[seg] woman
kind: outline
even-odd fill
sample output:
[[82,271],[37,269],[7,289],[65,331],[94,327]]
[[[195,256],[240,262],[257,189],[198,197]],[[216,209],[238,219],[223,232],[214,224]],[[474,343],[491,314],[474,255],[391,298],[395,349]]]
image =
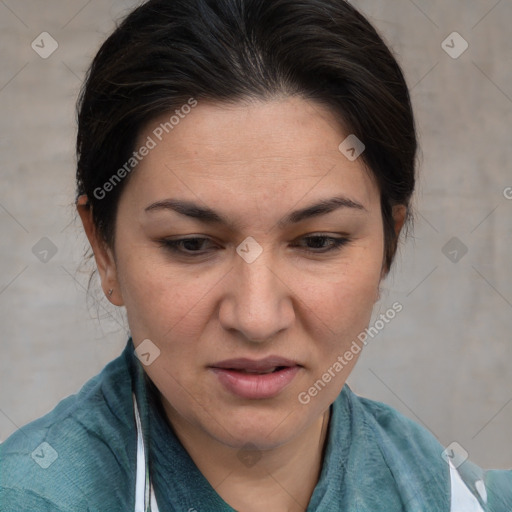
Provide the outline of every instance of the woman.
[[93,250],[105,295],[115,305],[126,309],[131,336],[122,355],[50,413],[19,430],[1,445],[0,510],[55,511],[358,511],[512,511],[512,471],[484,471],[440,445],[429,432],[386,405],[356,396],[345,383],[360,354],[382,280],[390,271],[400,235],[408,219],[415,180],[416,136],[409,95],[400,67],[371,25],[349,3],[339,0],[151,0],[131,13],[101,47],[91,67],[79,101],[77,208]]

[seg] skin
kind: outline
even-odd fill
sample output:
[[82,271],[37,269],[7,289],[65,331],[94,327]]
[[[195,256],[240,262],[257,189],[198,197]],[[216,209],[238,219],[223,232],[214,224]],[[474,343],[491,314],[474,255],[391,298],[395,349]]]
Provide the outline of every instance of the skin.
[[[78,209],[95,255],[104,291],[114,289],[109,299],[114,305],[125,306],[135,346],[149,338],[162,352],[145,370],[158,388],[170,424],[200,470],[223,499],[236,509],[246,512],[266,510],[305,511],[319,477],[331,405],[336,398],[360,355],[356,355],[306,406],[298,401],[298,393],[307,391],[368,326],[385,270],[383,228],[378,187],[360,158],[351,163],[337,148],[348,135],[330,112],[318,104],[297,97],[223,105],[201,102],[146,156],[129,178],[118,205],[114,248],[106,246],[93,225],[91,211],[79,204]],[[235,397],[222,386],[208,365],[237,356],[258,359],[272,354],[292,359],[303,366],[293,380],[275,399],[251,400]],[[212,225],[164,209],[144,211],[150,204],[170,198],[188,200],[214,209],[233,225]],[[364,209],[344,208],[283,227],[276,223],[292,211],[335,196],[343,196],[362,205]],[[181,251],[203,253],[196,258],[170,251],[159,241],[193,236],[209,238],[206,242],[182,246]],[[235,250],[250,235],[264,250],[254,262],[248,264]],[[262,458],[250,468],[242,463],[240,454],[249,441]],[[349,241],[339,249],[321,253],[330,246],[329,240],[310,241],[304,236],[345,237]],[[167,113],[142,130],[138,142],[142,144],[158,124],[169,119]],[[393,210],[397,234],[401,230],[407,210],[401,205]]]

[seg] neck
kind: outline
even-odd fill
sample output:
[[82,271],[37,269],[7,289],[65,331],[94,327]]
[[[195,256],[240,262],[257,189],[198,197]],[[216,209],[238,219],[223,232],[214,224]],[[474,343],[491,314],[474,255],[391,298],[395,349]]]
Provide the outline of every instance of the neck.
[[271,450],[259,451],[246,451],[228,446],[218,441],[180,417],[170,406],[165,399],[161,397],[163,408],[174,432],[200,471],[223,500],[239,512],[258,512],[262,510],[277,510],[285,512],[302,512],[306,510],[320,475],[328,432],[330,409],[328,409],[294,439]]

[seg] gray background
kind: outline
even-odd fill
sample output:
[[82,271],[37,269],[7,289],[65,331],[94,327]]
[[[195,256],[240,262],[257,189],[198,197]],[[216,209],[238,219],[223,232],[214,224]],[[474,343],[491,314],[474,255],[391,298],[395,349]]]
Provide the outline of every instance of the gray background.
[[[427,428],[446,446],[456,440],[476,463],[486,468],[510,468],[512,464],[512,303],[512,199],[512,169],[512,70],[512,1],[359,0],[351,2],[366,14],[389,43],[403,67],[412,92],[422,150],[415,231],[402,247],[392,275],[383,283],[382,297],[374,314],[384,313],[395,300],[403,303],[403,311],[369,342],[349,381],[355,393],[388,403]],[[86,69],[100,44],[114,27],[114,20],[137,3],[132,1],[86,0],[0,0],[0,164],[2,185],[0,191],[0,320],[2,327],[0,367],[0,439],[53,408],[59,400],[77,390],[122,351],[128,337],[123,314],[97,293],[85,296],[90,265],[82,265],[86,241],[73,209],[74,189],[75,100]],[[44,30],[50,33],[60,46],[48,59],[42,59],[30,45]],[[470,44],[460,58],[452,58],[442,49],[442,42],[455,30]],[[48,253],[45,264],[41,250],[55,248],[57,254]],[[443,249],[453,236],[460,241]],[[461,243],[469,250],[461,259]]]

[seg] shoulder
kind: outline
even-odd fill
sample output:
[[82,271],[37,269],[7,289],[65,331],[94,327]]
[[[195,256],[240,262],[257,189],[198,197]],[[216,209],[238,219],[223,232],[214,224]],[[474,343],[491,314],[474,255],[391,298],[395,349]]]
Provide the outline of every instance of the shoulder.
[[442,458],[443,447],[432,433],[424,427],[403,415],[389,405],[359,396],[347,388],[347,395],[355,416],[373,442],[377,444],[382,457],[392,477],[403,503],[408,505],[406,510],[437,510],[446,507],[450,501],[450,470],[448,465]]
[[350,401],[362,410],[368,425],[376,435],[386,452],[392,452],[396,455],[400,453],[405,457],[411,458],[416,461],[423,460],[426,456],[437,461],[441,467],[446,466],[446,474],[449,474],[449,468],[441,456],[444,448],[434,435],[424,426],[412,420],[387,404],[357,395],[350,391]]
[[98,503],[109,508],[109,503],[121,503],[129,497],[130,472],[135,460],[135,438],[131,397],[131,376],[125,357],[121,355],[106,366],[101,372],[86,383],[79,392],[62,400],[52,411],[19,429],[0,445],[0,511],[15,510],[57,511],[62,510],[100,510],[94,505]]
[[487,512],[508,512],[512,511],[512,469],[508,470],[488,470],[484,471],[484,478],[483,478],[487,495]]
[[23,490],[4,487],[0,487],[0,510],[3,512],[31,512],[35,511],[42,512],[64,512],[64,510],[60,508],[53,502],[44,497],[39,495],[28,489]]
[[[512,512],[512,470],[485,470],[468,460],[459,460],[455,467],[450,462],[450,450],[444,447],[428,429],[386,404],[359,396],[348,389],[349,399],[354,407],[360,408],[366,419],[366,423],[376,436],[385,458],[397,474],[410,473],[406,478],[415,478],[415,473],[420,475],[420,480],[429,485],[437,485],[439,490],[446,487],[445,481],[449,483],[451,511],[470,510],[457,507],[457,498],[463,495],[475,503],[474,512]],[[428,465],[428,471],[423,470]]]

